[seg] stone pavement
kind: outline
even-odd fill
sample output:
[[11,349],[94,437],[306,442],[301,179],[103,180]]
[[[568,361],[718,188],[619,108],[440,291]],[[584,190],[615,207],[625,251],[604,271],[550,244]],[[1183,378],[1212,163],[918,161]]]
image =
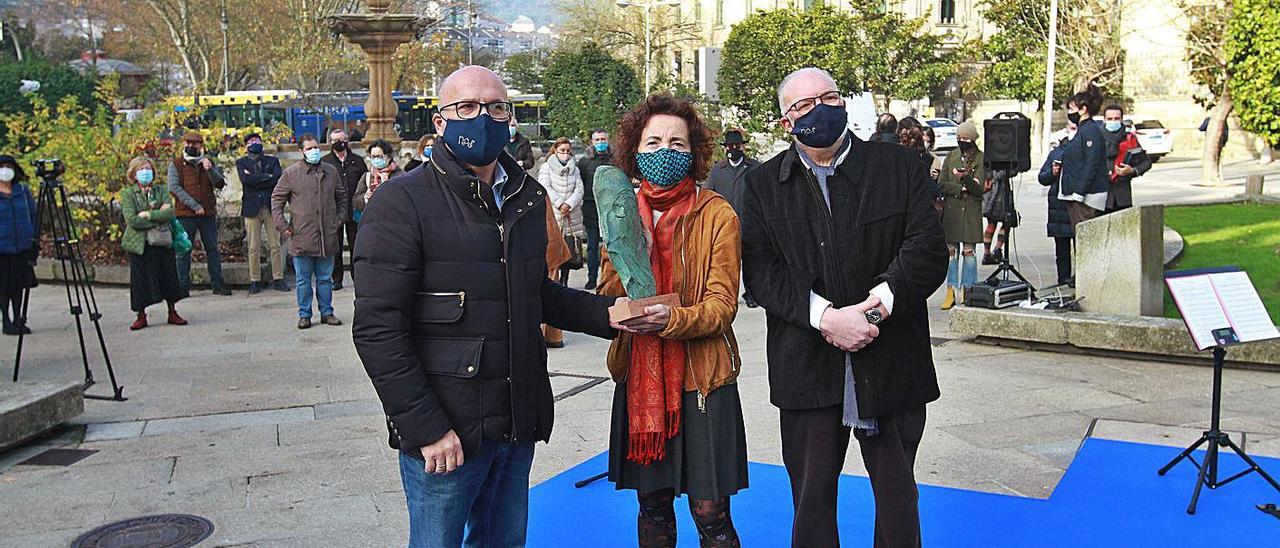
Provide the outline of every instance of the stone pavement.
[[[127,402],[88,401],[78,424],[42,441],[0,455],[0,546],[63,546],[87,529],[120,519],[160,512],[196,513],[216,523],[211,546],[387,546],[405,543],[407,522],[394,453],[387,447],[380,407],[350,341],[351,289],[335,293],[336,313],[349,325],[297,331],[293,294],[269,292],[218,297],[201,290],[179,306],[192,325],[179,328],[161,324],[129,333],[128,288],[100,287],[95,290],[105,315],[103,326]],[[929,407],[929,422],[916,469],[922,483],[1042,498],[1050,495],[1095,418],[1094,436],[1181,446],[1194,440],[1208,420],[1209,370],[1201,367],[992,347],[951,339],[944,314],[935,310],[933,325],[942,399]],[[603,377],[606,342],[569,333],[566,348],[550,352],[558,419],[551,443],[539,446],[532,479],[538,483],[606,449],[613,383]],[[763,312],[743,308],[735,325],[744,360],[741,384],[751,460],[781,463],[777,410],[768,404]],[[74,329],[61,287],[47,284],[34,291],[32,334],[23,363],[23,379],[83,379]],[[1226,372],[1223,426],[1247,433],[1249,452],[1280,457],[1280,372],[1234,370]],[[1029,209],[1020,248],[1049,276],[1053,262],[1043,254],[1041,193],[1033,180],[1019,188],[1021,204],[1037,203],[1038,220]],[[1140,199],[1173,193],[1198,198],[1224,191],[1193,188],[1172,178],[1157,181],[1163,161],[1138,190]],[[97,452],[65,468],[17,464],[49,447],[72,447]],[[14,338],[0,339],[0,373],[11,374]],[[846,473],[865,474],[858,451],[851,450],[846,461]],[[95,360],[95,378],[106,385],[106,374]],[[88,393],[108,394],[102,385]]]

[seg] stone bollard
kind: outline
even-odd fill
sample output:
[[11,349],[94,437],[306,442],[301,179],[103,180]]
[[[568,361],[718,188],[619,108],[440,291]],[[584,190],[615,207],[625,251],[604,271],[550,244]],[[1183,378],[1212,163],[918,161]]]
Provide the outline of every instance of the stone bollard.
[[1086,312],[1136,316],[1160,316],[1163,310],[1163,205],[1130,208],[1080,223],[1076,228],[1075,272],[1077,281],[1076,294],[1083,298],[1081,305]]
[[1247,177],[1246,182],[1245,194],[1252,195],[1262,195],[1264,188],[1264,176],[1259,174],[1260,175],[1251,175]]

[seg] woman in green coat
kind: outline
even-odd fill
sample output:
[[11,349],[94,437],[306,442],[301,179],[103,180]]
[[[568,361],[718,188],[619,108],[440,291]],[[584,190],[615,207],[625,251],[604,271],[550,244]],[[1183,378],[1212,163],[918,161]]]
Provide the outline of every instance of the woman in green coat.
[[976,244],[983,241],[983,206],[982,201],[986,183],[982,152],[976,147],[977,131],[973,122],[964,122],[957,129],[958,148],[950,152],[943,162],[938,181],[939,187],[944,197],[943,226],[950,256],[947,279],[948,288],[942,307],[943,311],[951,308],[957,303],[957,292],[963,303],[963,292],[976,282],[977,274]]
[[137,157],[130,162],[127,171],[125,187],[121,190],[121,201],[125,222],[122,246],[128,255],[130,267],[131,308],[138,316],[129,329],[136,330],[147,327],[146,308],[163,300],[168,303],[168,323],[174,325],[187,325],[187,321],[176,313],[175,304],[184,296],[178,282],[172,238],[173,203],[166,185],[154,182],[155,170],[151,161],[144,157]]

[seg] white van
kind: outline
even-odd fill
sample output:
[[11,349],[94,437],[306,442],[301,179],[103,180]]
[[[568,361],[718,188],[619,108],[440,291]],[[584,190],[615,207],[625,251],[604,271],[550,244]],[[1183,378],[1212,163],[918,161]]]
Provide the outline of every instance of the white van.
[[878,116],[874,97],[870,92],[845,97],[846,109],[848,116],[848,128],[857,136],[864,141],[869,139],[875,131],[876,121]]

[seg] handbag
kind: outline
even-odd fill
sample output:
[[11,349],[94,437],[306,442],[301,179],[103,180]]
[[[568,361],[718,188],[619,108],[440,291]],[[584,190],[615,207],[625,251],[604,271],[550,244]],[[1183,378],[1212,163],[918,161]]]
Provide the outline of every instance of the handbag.
[[170,223],[170,230],[172,238],[172,246],[175,253],[182,254],[189,253],[192,249],[192,243],[187,234],[185,229],[175,217]]
[[155,247],[172,247],[173,243],[173,231],[171,223],[166,223],[161,225],[151,228],[146,231],[146,244]]
[[570,270],[577,270],[582,269],[585,265],[585,245],[584,238],[573,235],[565,235],[565,241],[570,251],[570,258],[561,266]]

